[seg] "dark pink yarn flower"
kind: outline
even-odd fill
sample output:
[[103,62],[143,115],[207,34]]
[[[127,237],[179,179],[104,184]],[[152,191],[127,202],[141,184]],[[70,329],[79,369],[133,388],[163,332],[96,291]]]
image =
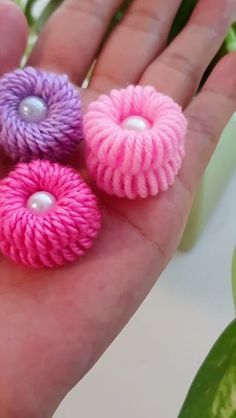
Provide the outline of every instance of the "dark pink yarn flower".
[[84,118],[84,131],[87,148],[87,164],[92,176],[99,187],[109,194],[132,199],[139,197],[144,198],[157,195],[158,193],[166,190],[172,185],[181,166],[184,153],[184,142],[187,126],[187,122],[180,106],[169,97],[157,92],[153,86],[131,86],[126,89],[118,90],[112,90],[110,94],[100,96],[97,101],[90,104],[88,111]]
[[17,263],[36,268],[60,266],[66,263],[75,261],[89,249],[97,235],[101,225],[101,217],[96,198],[77,172],[70,168],[44,160],[35,160],[29,163],[20,163],[7,177],[0,181],[0,250],[4,255],[8,256]]
[[43,158],[53,160],[63,160],[75,150],[78,143],[82,138],[82,128],[81,105],[79,91],[69,81],[67,76],[47,72],[29,67],[23,69],[18,69],[3,76],[0,82],[0,145],[4,148],[6,152],[12,160],[28,161],[34,158]]

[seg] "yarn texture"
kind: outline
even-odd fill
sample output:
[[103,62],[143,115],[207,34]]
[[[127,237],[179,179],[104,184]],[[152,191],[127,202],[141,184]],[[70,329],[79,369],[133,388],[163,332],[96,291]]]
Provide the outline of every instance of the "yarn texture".
[[[5,75],[0,81],[0,144],[11,159],[18,161],[28,161],[32,159],[41,158],[57,161],[62,161],[75,150],[82,137],[82,124],[80,95],[78,91],[68,80],[67,75],[60,75],[43,71],[29,67],[23,69],[18,69]],[[21,101],[30,96],[34,96],[38,97],[44,101],[47,107],[47,114],[45,119],[37,123],[25,121],[21,116],[19,112],[19,108]]]
[[[156,195],[160,192],[167,190],[174,182],[176,176],[181,166],[184,155],[184,142],[187,126],[187,121],[179,105],[169,97],[157,92],[153,86],[131,86],[126,89],[118,90],[112,90],[110,94],[100,96],[97,101],[91,103],[84,118],[84,131],[87,149],[87,165],[99,188],[103,189],[108,194],[133,199],[138,197],[145,198]],[[123,121],[132,116],[138,116],[147,120],[148,128],[140,131],[124,128]]]
[[[89,249],[97,235],[101,225],[101,217],[96,198],[77,172],[70,168],[44,160],[35,160],[29,163],[19,163],[13,171],[7,177],[0,181],[0,249],[3,254],[9,257],[17,263],[36,268],[61,266],[66,263],[75,261]],[[31,195],[40,191],[45,191],[52,194],[56,200],[56,204],[47,213],[36,214],[27,207],[27,202]]]

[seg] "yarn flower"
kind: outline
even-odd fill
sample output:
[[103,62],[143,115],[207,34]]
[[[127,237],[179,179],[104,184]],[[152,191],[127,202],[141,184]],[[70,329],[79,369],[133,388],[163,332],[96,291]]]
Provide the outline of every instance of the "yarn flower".
[[0,250],[4,255],[8,256],[17,263],[36,268],[60,266],[66,263],[75,261],[89,249],[97,235],[101,225],[101,217],[96,198],[77,172],[70,168],[44,160],[35,160],[29,163],[19,163],[15,169],[7,177],[0,181]]
[[0,81],[0,145],[4,148],[6,153],[14,160],[28,161],[34,158],[43,158],[53,160],[63,160],[73,152],[82,137],[81,106],[79,91],[68,81],[67,75],[60,75],[39,70],[27,66],[25,69],[18,69],[5,75]]
[[151,86],[131,86],[126,89],[119,90],[112,90],[110,94],[100,96],[97,101],[91,103],[84,119],[84,131],[87,148],[87,165],[98,186],[108,194],[133,199],[139,197],[143,198],[156,195],[160,192],[167,190],[173,183],[180,168],[184,154],[184,140],[187,126],[187,122],[180,107],[169,97],[159,93]]

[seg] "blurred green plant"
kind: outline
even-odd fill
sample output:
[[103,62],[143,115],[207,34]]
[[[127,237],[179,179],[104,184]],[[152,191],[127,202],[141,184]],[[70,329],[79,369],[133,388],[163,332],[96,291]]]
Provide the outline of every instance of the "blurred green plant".
[[[234,320],[226,329],[217,341],[209,353],[198,372],[191,386],[178,418],[236,418],[236,320]],[[233,254],[232,269],[232,284],[235,307],[236,310],[236,247]]]
[[59,7],[63,0],[52,0],[48,1],[39,16],[35,17],[34,13],[34,9],[38,2],[39,5],[39,0],[29,0],[26,3],[24,11],[25,9],[25,14],[27,19],[30,26],[34,28],[37,33],[39,33],[44,25],[47,21],[51,14]]
[[235,246],[234,254],[233,254],[232,271],[232,286],[234,302],[235,308],[235,312],[236,310],[236,248]]
[[227,50],[230,52],[236,51],[236,23],[234,23],[230,29],[228,35],[226,39],[226,42]]
[[236,320],[234,320],[226,329],[214,345],[200,369],[190,389],[178,418],[236,418]]
[[23,10],[24,7],[24,0],[15,0],[15,3],[19,5]]

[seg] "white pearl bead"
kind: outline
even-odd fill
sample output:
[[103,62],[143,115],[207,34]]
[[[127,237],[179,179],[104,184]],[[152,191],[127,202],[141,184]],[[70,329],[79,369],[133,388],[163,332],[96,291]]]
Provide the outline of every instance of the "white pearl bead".
[[140,116],[130,116],[122,121],[122,127],[125,129],[138,131],[142,131],[150,128],[151,126],[148,120]]
[[54,207],[56,203],[56,199],[55,198],[51,193],[44,191],[40,191],[35,193],[30,196],[27,202],[27,207],[32,211],[39,214],[45,213]]
[[47,117],[47,106],[45,102],[41,98],[34,96],[28,96],[20,102],[19,109],[19,113],[20,115],[26,122],[37,123],[43,120]]

